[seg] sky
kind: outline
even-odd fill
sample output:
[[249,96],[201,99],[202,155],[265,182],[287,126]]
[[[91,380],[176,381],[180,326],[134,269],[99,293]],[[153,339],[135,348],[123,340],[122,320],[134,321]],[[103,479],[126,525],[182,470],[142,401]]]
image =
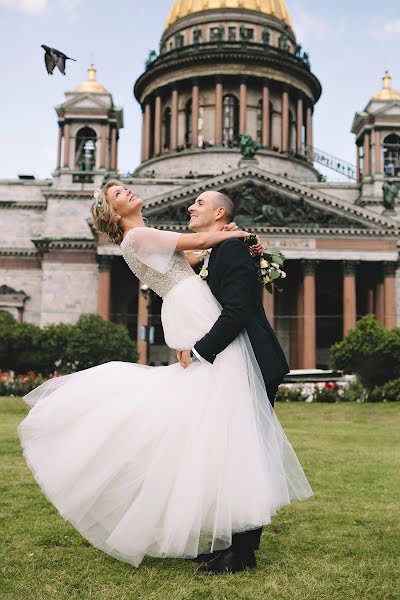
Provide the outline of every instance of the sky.
[[[55,167],[57,150],[57,118],[54,108],[65,100],[64,94],[86,79],[88,65],[93,61],[97,69],[97,79],[112,93],[115,105],[123,107],[125,128],[120,132],[119,167],[121,173],[132,172],[139,163],[141,118],[140,108],[133,95],[133,84],[143,70],[149,51],[157,48],[172,0],[0,0],[0,179],[14,179],[19,174],[31,174],[41,178],[50,178]],[[314,130],[314,146],[354,164],[355,160],[354,136],[350,132],[355,112],[364,109],[372,95],[382,87],[382,78],[385,68],[390,68],[393,88],[400,90],[400,0],[337,0],[333,2],[318,0],[287,0],[298,42],[310,53],[312,70],[322,83],[323,94],[315,109]],[[41,43],[57,48],[78,61],[68,62],[65,78],[57,69],[51,78],[45,70]]]

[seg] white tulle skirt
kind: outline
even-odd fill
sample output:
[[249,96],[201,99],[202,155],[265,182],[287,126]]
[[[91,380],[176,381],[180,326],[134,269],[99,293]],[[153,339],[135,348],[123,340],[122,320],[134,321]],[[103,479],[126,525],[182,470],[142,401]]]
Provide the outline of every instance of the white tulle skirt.
[[[149,367],[123,362],[112,362],[48,381],[23,398],[32,408],[18,429],[26,460],[39,486],[64,519],[68,520],[91,543],[115,558],[138,566],[145,555],[164,557],[195,557],[211,543],[214,550],[229,547],[233,533],[256,528],[269,523],[278,509],[294,500],[310,497],[312,492],[301,466],[270,405],[247,336],[242,333],[213,363],[195,363],[185,370],[178,364],[162,367]],[[220,313],[220,308],[206,284],[197,277],[191,277],[175,287],[164,299],[162,316],[167,344],[176,349],[189,348],[208,331]]]

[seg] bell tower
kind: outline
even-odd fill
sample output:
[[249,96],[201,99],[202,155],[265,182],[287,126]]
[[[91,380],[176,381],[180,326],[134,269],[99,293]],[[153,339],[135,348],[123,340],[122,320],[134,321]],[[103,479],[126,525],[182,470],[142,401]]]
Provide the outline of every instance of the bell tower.
[[386,214],[395,214],[396,202],[399,202],[396,190],[400,190],[400,92],[392,88],[390,74],[386,69],[383,79],[383,88],[372,97],[363,111],[356,113],[353,123],[352,130],[356,137],[357,176],[361,187],[360,203],[366,205],[377,206],[381,205]]
[[118,148],[119,132],[123,125],[123,108],[114,106],[112,96],[105,87],[96,80],[96,69],[92,63],[88,70],[88,79],[77,86],[74,91],[65,93],[66,101],[62,104],[56,107],[58,119],[58,144],[56,169],[54,173],[56,187],[72,184],[88,184],[92,187],[100,184],[105,174],[116,175],[118,170]]

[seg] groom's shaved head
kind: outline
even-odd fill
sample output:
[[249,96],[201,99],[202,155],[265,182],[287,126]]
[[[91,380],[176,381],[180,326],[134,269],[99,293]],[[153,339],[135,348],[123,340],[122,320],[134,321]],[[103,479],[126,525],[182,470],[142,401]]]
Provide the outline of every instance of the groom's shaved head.
[[230,223],[234,217],[234,204],[228,196],[216,190],[210,190],[204,192],[198,196],[192,205],[188,209],[190,216],[190,220],[188,228],[192,231],[198,232],[213,231],[219,231],[223,229],[224,225]]
[[215,209],[221,208],[225,208],[225,219],[228,224],[234,219],[234,205],[231,199],[225,194],[221,192],[214,190],[210,190],[202,193],[200,197],[204,197],[211,200]]

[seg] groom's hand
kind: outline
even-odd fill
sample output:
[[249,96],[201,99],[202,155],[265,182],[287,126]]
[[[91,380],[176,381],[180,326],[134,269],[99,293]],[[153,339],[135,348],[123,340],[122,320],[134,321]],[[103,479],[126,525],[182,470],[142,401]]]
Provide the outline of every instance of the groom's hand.
[[255,245],[250,247],[249,249],[250,253],[253,257],[262,255],[264,251],[264,247],[263,246],[260,242]]

